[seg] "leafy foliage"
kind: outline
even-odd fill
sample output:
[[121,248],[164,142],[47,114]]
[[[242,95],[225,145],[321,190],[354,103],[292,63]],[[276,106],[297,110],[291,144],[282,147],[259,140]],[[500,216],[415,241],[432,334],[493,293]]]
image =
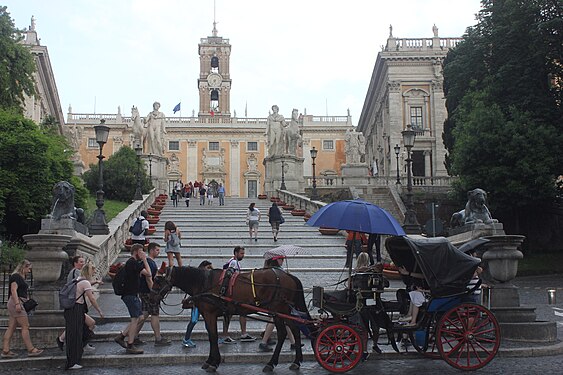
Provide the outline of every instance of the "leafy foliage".
[[30,96],[35,94],[34,80],[33,74],[36,68],[34,59],[29,50],[25,45],[19,43],[23,38],[21,31],[16,29],[13,21],[5,6],[0,6],[0,96],[0,108],[6,109],[11,108],[23,114],[24,94]]
[[[140,163],[134,150],[124,145],[119,151],[108,158],[103,164],[103,188],[106,198],[128,202],[132,201],[134,196],[137,184],[137,171],[140,170],[141,186],[143,194],[148,193],[151,184],[147,175],[146,171]],[[98,190],[98,184],[99,170],[97,164],[91,164],[89,170],[83,174],[83,178],[89,191],[93,194]]]
[[524,207],[552,200],[556,196],[555,179],[560,174],[563,160],[560,151],[563,140],[561,129],[563,118],[561,99],[563,21],[563,6],[560,0],[483,0],[477,26],[468,29],[464,41],[448,54],[444,68],[444,87],[447,98],[448,119],[445,124],[444,142],[449,152],[447,165],[449,172],[460,176],[458,189],[464,192],[477,186],[489,191],[492,207]]
[[25,118],[14,110],[6,111],[0,109],[0,222],[8,233],[16,237],[24,233],[29,233],[37,228],[40,218],[49,212],[51,204],[51,192],[55,183],[62,180],[70,180],[73,168],[68,154],[63,151],[69,147],[65,138],[57,134],[52,128],[41,128],[31,120]]

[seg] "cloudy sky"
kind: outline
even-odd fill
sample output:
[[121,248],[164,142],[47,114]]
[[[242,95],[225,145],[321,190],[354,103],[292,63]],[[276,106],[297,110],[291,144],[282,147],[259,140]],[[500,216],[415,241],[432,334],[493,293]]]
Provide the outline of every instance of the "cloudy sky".
[[[290,118],[292,107],[316,115],[344,115],[349,107],[355,125],[358,121],[377,54],[386,41],[392,23],[394,37],[432,37],[432,24],[438,25],[440,37],[457,37],[462,35],[467,27],[476,24],[475,15],[480,7],[479,0],[404,0],[386,1],[364,0],[289,0],[281,1],[259,0],[216,0],[216,18],[219,35],[230,40],[232,46],[231,63],[231,112],[236,109],[238,117],[243,117],[246,103],[249,117],[266,117],[272,104],[278,104],[282,114]],[[191,116],[192,109],[198,110],[197,80],[199,71],[198,44],[201,38],[211,35],[214,10],[213,0],[48,0],[4,0],[17,28],[28,28],[32,14],[36,19],[36,27],[42,44],[48,47],[64,114],[71,103],[74,113],[116,113],[119,105],[123,114],[130,114],[130,107],[135,104],[143,115],[150,111],[155,100],[160,100],[164,114],[171,116],[173,107],[182,101],[182,116]]]

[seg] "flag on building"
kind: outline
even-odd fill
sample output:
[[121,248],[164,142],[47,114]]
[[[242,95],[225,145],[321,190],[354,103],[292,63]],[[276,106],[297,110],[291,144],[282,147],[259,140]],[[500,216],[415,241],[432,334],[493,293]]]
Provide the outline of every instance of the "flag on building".
[[173,110],[174,114],[179,111],[181,110],[181,102],[179,103],[175,106]]

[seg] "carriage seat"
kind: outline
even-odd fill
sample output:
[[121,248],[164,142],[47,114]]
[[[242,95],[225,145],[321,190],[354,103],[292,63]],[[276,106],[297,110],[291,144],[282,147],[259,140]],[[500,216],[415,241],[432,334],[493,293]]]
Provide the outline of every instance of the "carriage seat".
[[355,312],[356,305],[356,301],[350,301],[347,290],[326,291],[321,287],[313,287],[313,305],[329,312],[333,315],[338,316],[349,315]]

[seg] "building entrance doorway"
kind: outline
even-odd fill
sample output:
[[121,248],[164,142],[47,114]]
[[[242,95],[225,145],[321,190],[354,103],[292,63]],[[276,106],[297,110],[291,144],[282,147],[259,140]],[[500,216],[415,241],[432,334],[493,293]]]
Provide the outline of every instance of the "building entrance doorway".
[[250,198],[254,198],[257,197],[257,180],[248,180],[248,195],[246,195]]

